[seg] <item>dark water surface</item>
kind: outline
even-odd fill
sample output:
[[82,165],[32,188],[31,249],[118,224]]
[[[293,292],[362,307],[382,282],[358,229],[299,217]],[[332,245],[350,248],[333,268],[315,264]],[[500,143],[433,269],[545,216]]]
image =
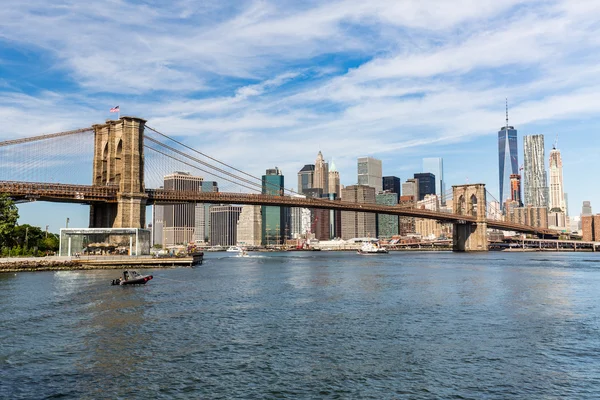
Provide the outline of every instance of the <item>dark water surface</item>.
[[110,287],[110,282],[119,271],[55,272],[0,274],[0,398],[15,399],[71,398],[96,399],[164,398],[252,399],[303,398],[382,399],[532,399],[600,399],[600,253],[490,253],[484,254],[410,253],[370,256],[332,252],[253,253],[249,258],[228,257],[225,253],[208,254],[205,265],[192,269],[152,270],[156,279],[141,287]]

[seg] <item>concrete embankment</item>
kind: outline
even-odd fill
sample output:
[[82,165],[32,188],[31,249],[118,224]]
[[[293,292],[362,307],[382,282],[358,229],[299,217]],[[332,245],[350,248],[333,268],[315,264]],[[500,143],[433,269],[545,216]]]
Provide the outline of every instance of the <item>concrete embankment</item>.
[[48,258],[22,258],[14,259],[8,258],[0,259],[0,273],[5,272],[59,271],[78,270],[113,269],[122,269],[133,268],[137,269],[148,268],[161,268],[190,267],[199,262],[191,257],[171,258],[162,258],[158,259],[154,258],[132,257],[96,258],[82,258],[50,257]]

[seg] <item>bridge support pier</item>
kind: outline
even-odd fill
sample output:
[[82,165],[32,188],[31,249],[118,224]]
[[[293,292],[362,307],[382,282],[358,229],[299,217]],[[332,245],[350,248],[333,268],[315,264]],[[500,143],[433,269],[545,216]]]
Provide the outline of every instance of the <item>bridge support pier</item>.
[[476,222],[460,221],[453,225],[453,251],[460,252],[488,251],[487,227],[486,216],[486,193],[484,184],[470,184],[453,186],[453,212],[456,214],[472,216],[476,216]]
[[115,186],[119,188],[117,196],[117,204],[98,204],[90,206],[90,227],[115,228],[145,228],[145,209],[147,196],[145,192],[144,179],[144,164],[143,141],[144,130],[146,121],[140,118],[123,116],[118,120],[107,120],[105,124],[93,126],[94,134],[93,186]]

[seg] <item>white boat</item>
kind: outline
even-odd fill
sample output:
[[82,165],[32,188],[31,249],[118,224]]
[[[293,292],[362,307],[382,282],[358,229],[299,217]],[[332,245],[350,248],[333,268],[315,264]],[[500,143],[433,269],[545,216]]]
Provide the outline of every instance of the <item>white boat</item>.
[[357,253],[362,255],[381,254],[387,254],[388,250],[380,246],[379,243],[375,242],[363,242],[361,247],[357,252]]
[[231,246],[225,251],[230,252],[234,252],[241,253],[243,251],[242,248],[241,248],[237,246]]
[[244,250],[243,247],[239,253],[238,253],[237,257],[249,257],[248,253],[245,248]]

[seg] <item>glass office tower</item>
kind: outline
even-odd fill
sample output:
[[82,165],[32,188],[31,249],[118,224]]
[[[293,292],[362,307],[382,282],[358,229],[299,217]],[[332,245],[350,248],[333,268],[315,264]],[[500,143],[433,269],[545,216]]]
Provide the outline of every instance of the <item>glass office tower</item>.
[[518,153],[517,130],[507,124],[505,127],[501,128],[498,134],[499,166],[499,201],[503,207],[506,200],[510,200],[511,196],[510,185],[510,175],[519,173]]

